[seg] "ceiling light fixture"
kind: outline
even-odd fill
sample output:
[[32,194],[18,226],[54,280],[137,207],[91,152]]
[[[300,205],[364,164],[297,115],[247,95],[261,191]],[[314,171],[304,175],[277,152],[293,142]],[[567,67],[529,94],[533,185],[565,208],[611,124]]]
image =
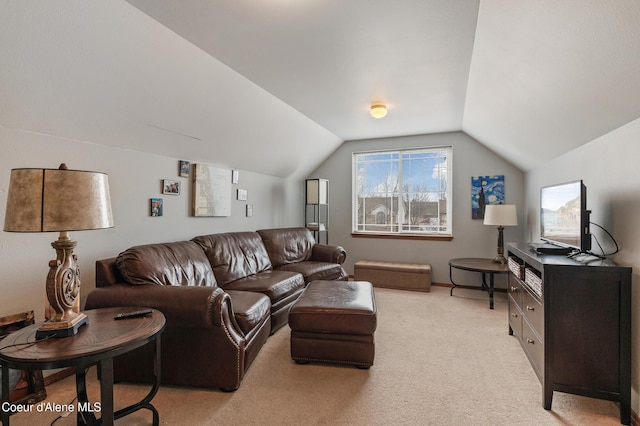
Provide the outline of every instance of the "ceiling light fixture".
[[371,105],[371,110],[370,112],[372,116],[376,118],[381,118],[387,115],[387,109],[385,104],[379,103],[375,103]]

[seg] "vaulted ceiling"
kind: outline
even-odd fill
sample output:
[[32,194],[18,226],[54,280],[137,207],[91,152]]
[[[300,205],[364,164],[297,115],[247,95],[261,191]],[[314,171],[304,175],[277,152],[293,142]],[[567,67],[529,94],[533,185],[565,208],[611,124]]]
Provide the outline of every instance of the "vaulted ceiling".
[[[560,0],[235,0],[182,0],[74,1],[0,0],[0,126],[10,127],[286,177],[304,177],[344,141],[437,132],[463,131],[525,171],[640,117],[640,2],[633,0]],[[373,101],[386,102],[390,113],[378,120],[367,114]]]

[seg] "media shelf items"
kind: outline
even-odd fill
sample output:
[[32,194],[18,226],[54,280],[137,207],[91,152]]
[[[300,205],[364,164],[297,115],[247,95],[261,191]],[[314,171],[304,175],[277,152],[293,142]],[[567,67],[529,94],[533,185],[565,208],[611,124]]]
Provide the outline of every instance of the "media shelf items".
[[307,179],[305,183],[305,226],[311,230],[317,243],[328,244],[328,238],[329,206],[328,201],[329,181],[325,179]]
[[563,392],[619,402],[621,423],[630,425],[631,370],[631,267],[618,267],[609,261],[599,259],[588,263],[556,255],[541,255],[530,250],[529,244],[519,243],[508,243],[509,282],[508,286],[509,316],[509,333],[517,337],[542,385],[543,408],[551,410],[553,391]]

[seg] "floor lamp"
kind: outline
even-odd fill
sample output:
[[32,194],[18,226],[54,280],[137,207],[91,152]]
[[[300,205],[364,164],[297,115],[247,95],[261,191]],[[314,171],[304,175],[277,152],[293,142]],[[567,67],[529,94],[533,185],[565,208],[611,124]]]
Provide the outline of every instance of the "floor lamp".
[[504,247],[503,230],[505,226],[517,226],[517,213],[515,205],[487,205],[485,210],[484,225],[491,225],[498,226],[497,256],[493,260],[493,262],[504,264],[508,263],[507,262],[504,256]]
[[87,323],[87,317],[76,308],[80,290],[80,275],[76,256],[72,253],[77,243],[69,238],[69,231],[90,230],[114,227],[113,222],[107,174],[99,172],[68,170],[64,163],[57,169],[15,169],[11,171],[4,226],[4,231],[13,232],[59,232],[59,239],[50,244],[56,250],[57,258],[49,262],[50,269],[46,281],[46,294],[53,313],[36,333],[36,339],[71,336],[76,334],[79,327]]

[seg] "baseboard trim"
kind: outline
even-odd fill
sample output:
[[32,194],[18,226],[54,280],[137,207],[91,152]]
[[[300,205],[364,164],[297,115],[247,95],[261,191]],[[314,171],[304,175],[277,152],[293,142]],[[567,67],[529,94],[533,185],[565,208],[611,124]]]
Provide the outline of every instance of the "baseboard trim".
[[[440,283],[432,282],[431,285],[434,286],[445,287],[449,287],[449,288],[453,286],[451,283]],[[355,280],[354,279],[354,275],[348,275],[348,279],[351,281]]]
[[[444,283],[432,282],[431,285],[434,286],[450,288],[454,286],[450,283]],[[460,287],[481,290],[483,289],[479,286],[467,286],[469,287],[461,286],[457,286]],[[506,292],[506,289],[502,288],[494,288],[494,291],[499,292]],[[348,278],[351,282],[354,280],[354,276],[349,274]]]
[[75,374],[75,368],[70,367],[55,372],[44,377],[44,381],[45,387],[67,377]]

